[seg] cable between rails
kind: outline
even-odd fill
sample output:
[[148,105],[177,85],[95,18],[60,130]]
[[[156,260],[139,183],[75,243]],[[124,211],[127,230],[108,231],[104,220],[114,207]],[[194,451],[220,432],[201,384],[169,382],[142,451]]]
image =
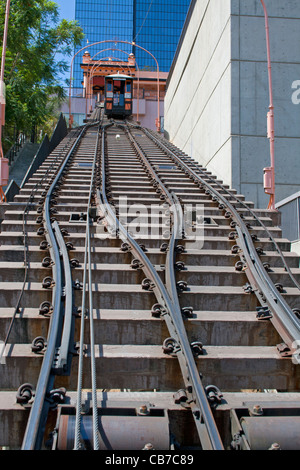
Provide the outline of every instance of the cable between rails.
[[91,256],[91,245],[90,222],[89,207],[90,209],[93,188],[97,154],[99,143],[99,136],[100,128],[98,128],[98,132],[94,156],[89,195],[88,205],[86,219],[86,225],[85,248],[83,272],[83,289],[81,311],[80,340],[78,371],[77,396],[75,428],[74,450],[81,450],[83,445],[81,437],[82,409],[82,391],[83,375],[84,345],[85,318],[86,306],[86,291],[88,287],[88,292],[90,336],[90,344],[92,392],[93,424],[93,434],[94,450],[99,450],[98,406],[97,405],[97,390],[96,371],[95,348],[95,338],[93,312],[93,301],[92,297],[93,291],[92,283]]
[[50,218],[50,199],[53,191],[69,159],[83,135],[88,126],[84,126],[60,167],[50,188],[46,197],[44,209],[46,232],[46,237],[48,241],[50,254],[54,262],[52,267],[53,271],[54,285],[52,294],[53,304],[53,311],[50,322],[47,341],[47,348],[43,360],[36,390],[35,397],[31,409],[22,445],[22,450],[36,450],[40,447],[43,433],[41,428],[45,425],[46,405],[45,397],[48,390],[53,384],[55,374],[51,373],[60,327],[60,318],[62,291],[62,275],[60,263],[60,254],[57,242],[52,226]]
[[[118,219],[109,204],[106,195],[105,170],[105,153],[104,136],[102,142],[102,184],[101,191],[98,190],[98,196],[102,211],[109,225],[113,230],[124,242],[128,242],[134,255],[138,257],[141,262],[142,268],[145,274],[153,283],[153,291],[156,296],[157,300],[166,310],[165,320],[171,334],[178,338],[180,346],[178,353],[178,358],[182,371],[184,381],[191,386],[194,403],[191,406],[195,413],[193,414],[199,435],[204,436],[203,440],[209,448],[216,450],[224,450],[222,442],[212,414],[212,411],[205,392],[186,333],[178,303],[172,301],[170,295],[149,259],[145,254],[141,248]],[[103,126],[103,135],[106,128],[112,126],[112,124]],[[176,220],[180,218],[176,216]],[[170,269],[174,269],[173,265]]]
[[[24,258],[24,276],[22,285],[15,308],[7,331],[6,336],[2,344],[0,355],[0,361],[2,360],[5,349],[8,343],[11,332],[18,313],[20,313],[20,306],[23,294],[24,294],[28,273],[28,235],[26,227],[27,223],[27,216],[32,204],[32,201],[35,194],[57,162],[62,156],[63,152],[68,145],[67,143],[63,149],[56,157],[39,181],[35,185],[30,194],[29,199],[23,212],[22,219],[23,236]],[[71,140],[69,138],[69,143]]]
[[[300,322],[291,309],[284,298],[278,291],[270,277],[263,266],[261,261],[255,248],[249,231],[237,210],[218,190],[213,188],[211,184],[208,183],[186,163],[165,145],[161,142],[148,131],[143,129],[146,135],[175,160],[182,169],[186,170],[201,183],[209,189],[210,193],[216,197],[226,206],[237,223],[236,229],[239,238],[244,248],[244,253],[248,267],[258,288],[266,299],[274,315],[271,320],[277,330],[287,343],[292,352],[294,361],[300,365]],[[228,190],[218,183],[216,184],[231,197],[233,196]],[[252,213],[254,218],[264,227],[257,216],[244,204],[245,207]],[[209,176],[205,174],[215,185],[215,180],[212,180]],[[234,196],[237,201],[243,204],[244,203]],[[275,243],[275,241],[270,234],[270,239]],[[283,255],[281,254],[284,264],[286,265]],[[276,243],[276,245],[279,252],[281,251]],[[270,233],[269,232],[265,226],[266,233]],[[262,303],[262,297],[258,299]],[[291,273],[288,267],[287,272]]]

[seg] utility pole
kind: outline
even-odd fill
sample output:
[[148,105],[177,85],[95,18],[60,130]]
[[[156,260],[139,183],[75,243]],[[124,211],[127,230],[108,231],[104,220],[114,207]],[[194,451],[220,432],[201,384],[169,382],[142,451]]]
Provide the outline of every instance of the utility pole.
[[267,48],[268,68],[269,92],[270,103],[269,106],[269,111],[267,115],[267,127],[268,137],[270,141],[270,167],[264,168],[264,187],[265,193],[270,195],[270,198],[268,208],[270,210],[275,210],[275,140],[274,117],[273,92],[272,87],[272,72],[270,50],[269,26],[268,15],[266,7],[264,0],[261,0],[264,10],[265,19],[266,37]]

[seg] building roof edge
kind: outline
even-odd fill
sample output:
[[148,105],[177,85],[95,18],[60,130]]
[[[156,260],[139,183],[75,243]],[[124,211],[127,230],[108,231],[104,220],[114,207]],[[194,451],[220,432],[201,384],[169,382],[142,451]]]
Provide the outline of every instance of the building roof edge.
[[181,48],[188,28],[194,9],[197,2],[197,0],[191,0],[191,1],[183,27],[176,50],[174,56],[169,73],[167,81],[166,88],[168,88],[169,83],[171,79],[174,69],[176,65]]

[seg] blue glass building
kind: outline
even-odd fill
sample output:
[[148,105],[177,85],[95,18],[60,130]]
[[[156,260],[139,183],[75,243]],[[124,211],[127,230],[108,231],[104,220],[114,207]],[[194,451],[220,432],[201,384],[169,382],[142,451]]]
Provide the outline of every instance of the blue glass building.
[[[80,48],[96,42],[107,40],[119,40],[133,42],[147,50],[156,57],[161,71],[168,72],[172,62],[189,6],[191,0],[76,0],[75,13],[75,18],[83,29],[85,37],[81,47],[77,48],[77,52]],[[139,69],[156,70],[156,64],[149,54],[130,44],[111,42],[88,48],[92,58],[96,54],[95,60],[109,56],[124,60],[129,56],[117,50],[108,50],[98,54],[100,49],[121,49],[129,53],[134,52]],[[74,87],[81,88],[82,72],[80,68],[83,52],[76,57],[74,65]]]
[[[171,65],[178,43],[186,16],[191,0],[134,0],[134,30],[133,35],[137,44],[148,50],[156,57],[161,71],[166,72],[170,70]],[[148,54],[137,48],[134,51],[139,68],[149,68],[153,67],[156,71],[156,65]]]

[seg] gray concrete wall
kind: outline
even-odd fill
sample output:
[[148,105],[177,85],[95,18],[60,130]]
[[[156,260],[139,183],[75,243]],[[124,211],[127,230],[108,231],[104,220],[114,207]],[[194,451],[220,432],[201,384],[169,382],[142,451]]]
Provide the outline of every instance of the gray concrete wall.
[[[165,104],[165,130],[170,140],[207,167],[220,178],[251,200],[259,207],[267,207],[268,198],[263,189],[263,168],[270,165],[269,142],[267,138],[267,115],[269,103],[265,25],[263,8],[260,0],[198,0],[169,83]],[[299,84],[295,83],[300,77],[300,2],[296,0],[265,0],[269,14],[274,103],[276,145],[276,201],[280,200],[299,190],[300,180],[300,106],[295,98],[300,102]]]
[[198,0],[195,7],[178,59],[169,84],[165,101],[165,131],[172,142],[205,166],[209,165],[212,171],[216,174],[221,161],[222,165],[222,177],[227,183],[231,183],[231,170],[230,113],[231,106],[229,89],[231,80],[230,45],[230,0]]

